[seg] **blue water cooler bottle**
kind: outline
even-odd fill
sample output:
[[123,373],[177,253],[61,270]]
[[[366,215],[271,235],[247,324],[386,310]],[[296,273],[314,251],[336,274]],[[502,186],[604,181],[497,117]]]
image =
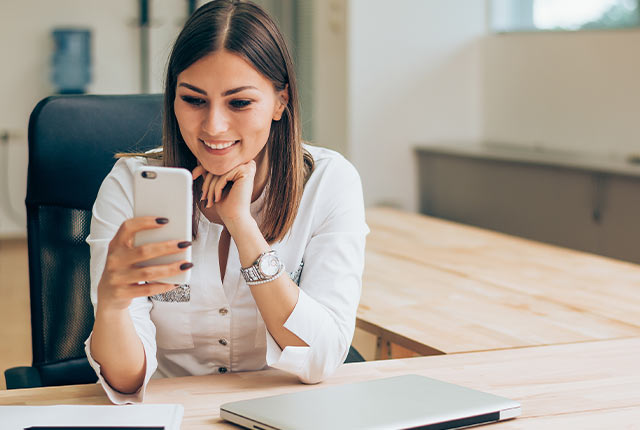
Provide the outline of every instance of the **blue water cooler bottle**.
[[86,92],[86,87],[91,81],[91,31],[87,29],[55,29],[52,33],[55,45],[52,61],[52,81],[58,93],[63,94],[82,94]]

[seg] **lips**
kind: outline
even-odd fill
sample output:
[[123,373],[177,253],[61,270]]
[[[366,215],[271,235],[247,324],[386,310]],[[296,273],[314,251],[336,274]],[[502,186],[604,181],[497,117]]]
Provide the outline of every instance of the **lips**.
[[208,148],[214,150],[223,150],[229,148],[239,142],[239,140],[230,141],[205,141],[201,139],[199,139],[201,143],[202,143]]

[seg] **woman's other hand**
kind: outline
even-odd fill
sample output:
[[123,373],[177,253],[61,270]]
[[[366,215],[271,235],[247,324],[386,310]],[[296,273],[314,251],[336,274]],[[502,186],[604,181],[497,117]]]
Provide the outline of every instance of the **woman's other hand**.
[[202,189],[202,195],[200,200],[206,200],[206,208],[214,207],[222,222],[227,226],[231,224],[246,220],[251,217],[250,208],[252,197],[256,172],[256,164],[254,160],[250,160],[249,162],[239,165],[223,175],[217,176],[207,171],[199,164],[192,172],[194,180],[200,176],[204,178]]
[[163,293],[177,287],[173,285],[154,281],[179,274],[182,270],[189,270],[193,265],[185,260],[174,263],[153,266],[139,267],[139,263],[158,257],[182,252],[192,242],[171,241],[152,243],[134,247],[134,236],[138,231],[160,228],[169,221],[165,218],[145,217],[137,217],[124,221],[109,245],[105,267],[98,286],[98,307],[104,310],[125,310],[134,298],[150,296]]

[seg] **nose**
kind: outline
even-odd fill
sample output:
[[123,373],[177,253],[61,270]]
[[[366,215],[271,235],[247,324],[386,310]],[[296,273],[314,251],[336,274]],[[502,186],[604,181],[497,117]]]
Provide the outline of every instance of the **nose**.
[[213,137],[214,137],[228,131],[229,123],[227,113],[223,107],[219,107],[212,104],[208,110],[205,117],[203,121],[202,128],[204,132]]

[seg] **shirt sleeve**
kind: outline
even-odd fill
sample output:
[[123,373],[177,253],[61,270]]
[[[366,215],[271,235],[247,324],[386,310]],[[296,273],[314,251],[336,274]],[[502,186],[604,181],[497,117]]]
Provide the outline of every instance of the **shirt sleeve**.
[[361,292],[362,274],[364,266],[365,238],[369,231],[365,221],[364,203],[360,178],[354,167],[344,159],[339,159],[337,165],[323,173],[323,181],[314,192],[320,193],[314,205],[317,228],[313,231],[304,251],[304,266],[300,278],[298,303],[283,326],[307,343],[308,347],[286,347],[282,351],[267,330],[267,365],[296,375],[303,383],[318,383],[331,374],[345,361],[354,334],[356,314]]
[[[110,241],[114,237],[122,222],[133,217],[133,177],[132,172],[135,159],[122,159],[117,161],[113,169],[102,183],[95,203],[93,207],[90,234],[87,239],[90,249],[91,300],[94,308],[94,315],[97,308],[97,287],[103,273]],[[157,367],[156,352],[155,327],[150,317],[150,312],[153,305],[149,299],[144,297],[134,299],[128,309],[135,329],[142,343],[146,358],[146,372],[143,384],[137,392],[132,394],[124,394],[117,391],[110,386],[101,374],[100,365],[93,357],[91,351],[91,344],[92,332],[85,342],[85,351],[89,362],[95,372],[109,399],[116,404],[136,403],[142,402],[147,384]]]

